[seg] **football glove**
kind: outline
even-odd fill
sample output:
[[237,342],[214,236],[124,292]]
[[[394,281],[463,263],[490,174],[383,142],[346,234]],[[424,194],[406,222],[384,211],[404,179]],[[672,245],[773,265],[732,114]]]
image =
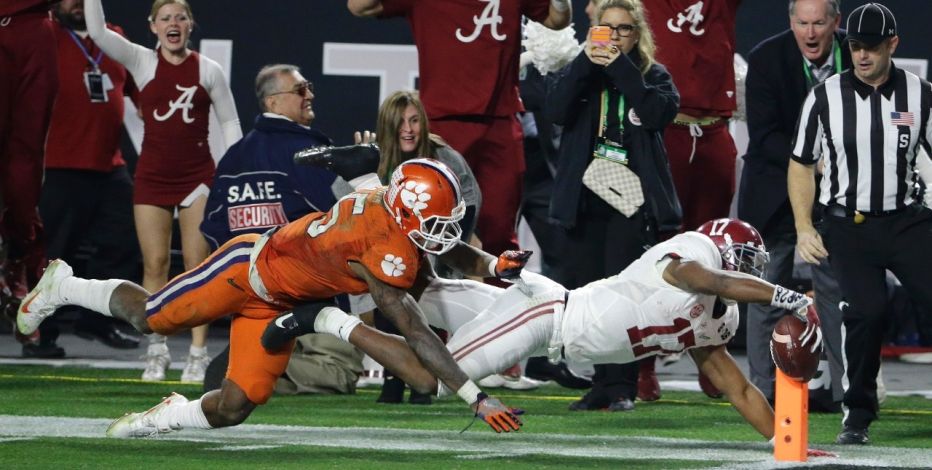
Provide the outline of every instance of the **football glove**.
[[520,420],[514,413],[512,408],[506,406],[499,400],[489,396],[484,393],[480,393],[477,397],[477,401],[472,406],[477,418],[481,419],[489,425],[494,430],[498,433],[515,431],[519,430],[522,424]]
[[326,168],[348,181],[363,175],[377,172],[380,158],[380,151],[378,146],[374,144],[359,144],[348,146],[337,147],[329,146],[322,146],[305,149],[295,153],[294,158],[295,163]]
[[820,346],[822,342],[822,334],[819,320],[814,307],[810,305],[802,311],[798,311],[794,313],[795,316],[806,323],[806,328],[802,334],[800,340],[801,346],[810,348],[810,352],[814,353]]
[[533,252],[529,250],[506,250],[497,259],[494,269],[494,273],[496,277],[506,279],[511,279],[520,277],[521,272],[528,261]]
[[817,313],[813,305],[811,304],[794,311],[794,315],[802,321],[816,326],[817,327],[821,326],[821,323]]

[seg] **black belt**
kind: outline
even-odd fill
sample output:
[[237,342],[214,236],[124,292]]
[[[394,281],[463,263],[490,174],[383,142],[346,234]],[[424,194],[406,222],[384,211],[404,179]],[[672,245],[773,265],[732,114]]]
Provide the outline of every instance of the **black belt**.
[[886,217],[899,214],[913,207],[913,205],[907,206],[901,208],[889,210],[863,211],[850,209],[844,206],[837,204],[826,205],[823,213],[835,217],[854,217],[859,224],[858,218],[862,222],[864,217]]

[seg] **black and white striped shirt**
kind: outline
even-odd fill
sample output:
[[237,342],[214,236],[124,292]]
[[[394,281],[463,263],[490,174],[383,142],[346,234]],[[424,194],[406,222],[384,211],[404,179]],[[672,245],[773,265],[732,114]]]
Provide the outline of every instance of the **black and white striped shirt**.
[[932,128],[929,111],[932,106],[932,85],[914,74],[891,66],[891,79],[877,89],[858,80],[850,70],[834,76],[813,88],[803,105],[793,146],[793,160],[806,165],[812,164],[825,157],[818,197],[819,202],[826,205],[837,204],[863,212],[875,212],[899,209],[917,202],[918,176],[915,170],[915,161],[920,145],[931,156]]

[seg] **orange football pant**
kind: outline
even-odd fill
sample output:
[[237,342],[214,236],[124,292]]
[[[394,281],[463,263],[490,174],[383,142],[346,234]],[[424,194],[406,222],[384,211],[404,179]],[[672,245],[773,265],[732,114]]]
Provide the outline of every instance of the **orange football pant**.
[[263,404],[271,397],[276,380],[284,372],[290,358],[293,344],[278,353],[269,353],[261,345],[261,336],[268,323],[288,307],[265,302],[254,293],[248,281],[249,256],[260,234],[246,234],[234,238],[223,245],[197,267],[176,277],[160,290],[149,297],[146,306],[147,322],[155,333],[169,335],[211,322],[223,316],[233,315],[230,333],[230,359],[226,377],[242,389],[252,403]]

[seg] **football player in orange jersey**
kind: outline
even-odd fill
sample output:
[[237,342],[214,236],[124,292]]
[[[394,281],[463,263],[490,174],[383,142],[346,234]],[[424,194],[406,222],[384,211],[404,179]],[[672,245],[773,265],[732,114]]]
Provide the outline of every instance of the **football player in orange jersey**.
[[[428,328],[419,307],[407,291],[413,285],[425,252],[443,256],[458,243],[464,207],[457,179],[446,166],[434,159],[413,159],[397,167],[388,187],[347,195],[326,213],[313,213],[261,236],[256,234],[241,235],[224,244],[197,268],[180,275],[152,295],[137,284],[121,280],[86,280],[72,276],[71,268],[61,260],[52,261],[36,288],[23,301],[17,315],[18,329],[28,335],[59,306],[73,304],[126,320],[142,333],[171,334],[233,314],[230,335],[230,364],[221,388],[192,401],[175,393],[146,412],[128,414],[110,424],[106,435],[114,437],[146,437],[184,428],[205,429],[237,425],[245,420],[255,407],[269,400],[276,379],[285,371],[294,341],[281,351],[267,352],[259,342],[263,330],[277,315],[300,304],[328,298],[341,293],[370,293],[378,307],[394,322],[426,368],[463,399],[497,432],[518,430],[522,422],[499,401],[484,394],[457,365],[438,337]],[[509,251],[498,258],[477,250],[457,248],[445,260],[469,275],[517,276],[530,253]],[[324,328],[336,334],[347,334],[361,322],[355,317]]]

